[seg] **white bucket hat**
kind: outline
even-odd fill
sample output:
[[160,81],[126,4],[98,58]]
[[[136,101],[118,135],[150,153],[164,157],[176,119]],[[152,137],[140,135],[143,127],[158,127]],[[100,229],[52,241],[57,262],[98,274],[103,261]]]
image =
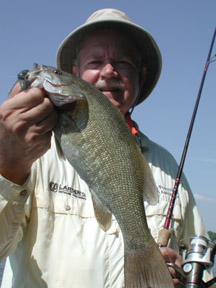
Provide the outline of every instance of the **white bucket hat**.
[[74,63],[76,56],[76,48],[86,35],[96,30],[103,28],[110,28],[117,29],[124,32],[130,36],[134,40],[138,47],[141,53],[145,63],[147,67],[147,73],[145,81],[141,89],[137,103],[138,104],[147,98],[155,86],[157,82],[160,75],[161,69],[161,55],[158,47],[155,41],[151,35],[145,30],[131,21],[124,12],[114,9],[109,8],[105,9],[102,9],[95,12],[87,19],[85,23],[74,30],[66,37],[60,45],[57,52],[57,65],[58,69],[62,70],[69,73],[72,73],[72,67]]

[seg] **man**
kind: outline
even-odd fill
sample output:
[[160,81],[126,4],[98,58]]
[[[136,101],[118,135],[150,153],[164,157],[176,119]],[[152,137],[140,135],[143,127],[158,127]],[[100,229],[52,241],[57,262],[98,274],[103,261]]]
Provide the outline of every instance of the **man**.
[[[100,229],[94,215],[91,197],[88,186],[79,176],[70,164],[59,157],[60,150],[51,134],[57,120],[57,116],[52,104],[42,89],[34,88],[23,91],[17,83],[12,90],[9,98],[0,108],[0,221],[1,225],[0,246],[0,261],[10,255],[6,268],[2,287],[80,287],[108,287],[117,288],[124,287],[123,258],[123,242],[121,232],[115,218],[111,227],[106,233]],[[164,149],[151,141],[140,132],[136,124],[131,121],[128,112],[145,99],[151,92],[159,78],[161,67],[161,57],[158,47],[151,35],[142,28],[131,22],[123,12],[113,9],[103,9],[92,14],[85,24],[72,31],[59,47],[57,55],[57,67],[78,76],[97,87],[125,115],[138,143],[152,170],[159,193],[160,201],[155,207],[145,203],[148,224],[153,236],[157,242],[158,232],[163,226],[177,169],[177,164],[171,155]],[[193,197],[184,175],[181,181],[173,215],[171,238],[167,247],[162,251],[166,261],[180,264],[179,249],[179,240],[197,235],[207,235]]]

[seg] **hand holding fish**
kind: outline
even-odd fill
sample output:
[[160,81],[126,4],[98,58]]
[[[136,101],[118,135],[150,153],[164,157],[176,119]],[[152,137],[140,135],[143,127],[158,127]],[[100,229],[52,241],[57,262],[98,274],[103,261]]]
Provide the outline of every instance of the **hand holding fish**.
[[49,99],[44,97],[45,91],[38,88],[34,88],[22,91],[18,82],[13,88],[9,96],[9,99],[0,106],[0,172],[4,177],[17,184],[23,184],[26,180],[30,171],[33,162],[45,153],[49,149],[52,130],[57,120],[57,115],[53,108],[53,105]]

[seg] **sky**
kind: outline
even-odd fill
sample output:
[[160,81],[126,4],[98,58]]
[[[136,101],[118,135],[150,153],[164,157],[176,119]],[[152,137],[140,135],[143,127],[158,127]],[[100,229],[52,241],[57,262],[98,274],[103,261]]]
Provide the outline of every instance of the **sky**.
[[[0,104],[7,99],[8,91],[16,80],[19,72],[24,69],[31,69],[34,63],[56,66],[55,60],[57,48],[63,40],[71,31],[84,22],[91,13],[98,9],[105,8],[116,8],[124,11],[132,21],[149,31],[156,41],[160,49],[162,57],[162,69],[161,76],[156,87],[149,97],[133,111],[133,118],[139,125],[144,134],[170,151],[179,164],[182,153],[205,65],[216,24],[216,0],[135,0],[131,1],[119,0],[104,1],[100,0],[85,1],[53,0],[21,1],[1,0],[0,7],[0,37],[1,41],[0,66]],[[216,103],[216,62],[212,62],[208,69],[201,97],[183,170],[186,175],[207,229],[216,232],[216,191],[215,187],[216,173],[216,135],[215,131],[216,115],[215,111]],[[213,57],[216,53],[216,42],[211,53]]]

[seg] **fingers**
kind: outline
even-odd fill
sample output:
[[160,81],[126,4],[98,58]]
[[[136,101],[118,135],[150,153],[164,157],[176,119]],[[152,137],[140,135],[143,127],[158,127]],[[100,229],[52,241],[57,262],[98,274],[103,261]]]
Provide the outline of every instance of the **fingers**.
[[57,120],[57,114],[54,110],[53,104],[51,102],[47,97],[44,97],[44,91],[38,88],[33,88],[28,90],[21,92],[11,98],[7,101],[2,104],[0,111],[0,115],[1,119],[4,123],[4,125],[8,130],[15,134],[22,135],[31,127],[31,129],[34,125],[35,132],[44,134],[48,131],[52,130]]
[[20,136],[25,135],[24,138],[26,142],[30,144],[31,143],[41,138],[47,136],[45,135],[50,135],[50,134],[54,127],[58,117],[57,118],[57,113],[54,111],[41,121],[35,125],[28,127],[28,133],[25,132],[27,132],[25,126],[23,129],[19,127],[19,134],[22,135]]
[[9,93],[8,98],[12,98],[13,97],[22,91],[19,81],[17,81],[12,88]]
[[184,278],[183,272],[181,268],[181,256],[172,249],[171,248],[163,247],[165,248],[160,248],[160,250],[167,264],[168,262],[168,268],[173,279],[173,282],[176,288],[183,287],[184,287],[182,283],[183,283],[185,279]]
[[30,171],[32,163],[44,154],[50,147],[52,130],[57,120],[57,114],[50,100],[45,95],[44,90],[37,88],[33,88],[23,91],[22,92],[18,84],[16,84],[11,91],[10,98],[0,106],[0,173],[5,177],[15,183],[22,184],[26,178]]
[[[45,92],[42,89],[38,88],[31,88],[23,91],[18,89],[20,88],[15,86],[10,94],[11,95],[8,102],[9,108],[16,110],[20,109],[24,112],[38,105],[42,102],[43,102],[45,96]],[[20,91],[18,93],[14,95],[14,94],[16,91]]]
[[168,268],[171,275],[173,279],[174,286],[177,288],[178,287],[184,287],[185,281],[186,281],[186,277],[185,277],[183,272],[180,267],[175,264],[170,263],[169,265],[168,263]]
[[164,248],[160,248],[160,250],[164,258],[167,263],[174,263],[180,267],[181,267],[181,256],[172,249],[167,247],[162,247]]

